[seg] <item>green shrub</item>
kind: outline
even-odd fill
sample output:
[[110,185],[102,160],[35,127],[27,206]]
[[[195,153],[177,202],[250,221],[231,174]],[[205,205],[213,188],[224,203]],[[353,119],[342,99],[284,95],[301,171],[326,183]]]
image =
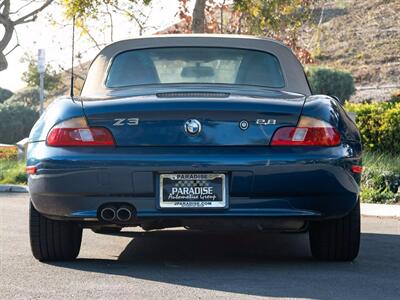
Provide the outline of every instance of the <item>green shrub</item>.
[[33,109],[38,110],[40,103],[40,94],[38,88],[34,88],[28,87],[20,90],[11,97],[4,102],[4,104],[13,105],[19,103],[29,107]]
[[26,106],[20,103],[15,103],[11,104],[0,104],[0,143],[13,144],[24,138],[28,136],[32,127],[39,116],[38,112],[34,109]]
[[27,180],[27,176],[25,170],[25,162],[20,162],[8,160],[9,161],[1,160],[0,161],[0,184],[26,184]]
[[317,67],[312,67],[307,69],[306,73],[312,90],[314,94],[323,94],[337,97],[342,100],[348,100],[355,91],[354,83],[352,75],[348,72],[346,72],[334,69]]
[[400,102],[348,103],[345,104],[345,109],[356,114],[356,123],[360,131],[364,148],[364,149],[372,151],[385,152],[399,155],[400,151]]
[[10,98],[13,94],[12,92],[6,89],[4,89],[0,87],[0,103],[2,103],[6,100]]
[[364,171],[363,172],[361,182],[361,201],[375,203],[396,203],[400,202],[400,195],[399,191],[400,183],[400,156],[392,156],[385,154],[381,154],[365,152],[363,156]]
[[27,175],[25,171],[20,171],[20,172],[16,174],[14,180],[15,178],[15,183],[18,184],[26,184],[27,182]]
[[[26,82],[27,86],[33,88],[38,88],[40,80],[40,75],[38,71],[37,66],[36,58],[28,54],[24,54],[26,55],[21,60],[28,63],[28,68],[22,75],[22,80]],[[48,64],[46,64],[44,76],[44,89],[47,91],[55,91],[60,86],[61,80],[61,74],[55,70]]]
[[396,204],[400,202],[400,196],[398,193],[396,194],[386,190],[382,191],[378,191],[372,188],[367,187],[363,187],[361,191],[360,198],[361,196],[361,201],[365,203],[370,203],[391,204]]

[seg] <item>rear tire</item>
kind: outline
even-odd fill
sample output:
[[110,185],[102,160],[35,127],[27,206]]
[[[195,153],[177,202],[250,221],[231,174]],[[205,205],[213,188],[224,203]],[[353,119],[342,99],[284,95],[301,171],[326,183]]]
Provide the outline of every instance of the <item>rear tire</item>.
[[72,222],[53,220],[47,218],[42,215],[33,207],[32,203],[30,203],[30,220],[29,218],[30,240],[31,248],[33,256],[40,261],[53,261],[74,260],[78,255],[80,250],[82,235],[82,229],[76,224]]
[[322,260],[341,261],[353,261],[357,256],[359,251],[360,239],[360,205],[359,201],[349,214],[342,218],[318,222],[314,222],[310,224],[310,241],[311,251],[314,258]]

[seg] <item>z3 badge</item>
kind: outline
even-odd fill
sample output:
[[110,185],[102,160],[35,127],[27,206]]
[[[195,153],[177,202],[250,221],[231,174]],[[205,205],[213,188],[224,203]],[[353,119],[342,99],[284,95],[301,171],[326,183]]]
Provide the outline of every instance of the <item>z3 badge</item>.
[[139,118],[118,118],[114,120],[113,126],[122,126],[126,125],[133,126],[137,126],[139,123]]
[[263,119],[257,119],[256,122],[257,125],[274,125],[276,124],[276,120],[274,119],[267,119],[269,120]]

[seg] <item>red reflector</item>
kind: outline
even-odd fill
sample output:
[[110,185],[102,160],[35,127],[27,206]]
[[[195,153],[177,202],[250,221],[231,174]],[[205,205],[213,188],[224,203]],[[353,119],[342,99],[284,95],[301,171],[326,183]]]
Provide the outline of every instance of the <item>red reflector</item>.
[[114,146],[114,140],[111,133],[108,129],[100,127],[93,127],[91,128],[53,128],[48,135],[47,140],[47,144],[50,146]]
[[337,146],[340,142],[340,135],[338,131],[334,128],[330,127],[282,127],[277,130],[272,138],[271,145],[276,146]]
[[37,170],[36,166],[27,166],[26,169],[26,173],[29,174],[36,174]]
[[358,165],[352,165],[351,168],[352,172],[355,173],[362,173],[363,169],[363,167]]

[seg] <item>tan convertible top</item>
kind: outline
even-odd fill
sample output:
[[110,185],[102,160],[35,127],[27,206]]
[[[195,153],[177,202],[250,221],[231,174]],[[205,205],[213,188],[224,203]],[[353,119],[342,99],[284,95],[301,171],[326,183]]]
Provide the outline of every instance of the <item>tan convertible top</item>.
[[81,94],[84,97],[105,97],[113,94],[113,89],[105,86],[105,82],[109,66],[112,60],[117,54],[130,50],[150,48],[175,47],[189,46],[194,47],[220,47],[246,49],[264,51],[272,54],[276,56],[280,62],[285,80],[285,87],[278,90],[298,93],[310,96],[311,92],[301,64],[289,48],[279,42],[270,39],[239,35],[215,35],[199,34],[179,35],[157,35],[126,40],[119,41],[106,46],[96,57],[92,63],[83,88]]

